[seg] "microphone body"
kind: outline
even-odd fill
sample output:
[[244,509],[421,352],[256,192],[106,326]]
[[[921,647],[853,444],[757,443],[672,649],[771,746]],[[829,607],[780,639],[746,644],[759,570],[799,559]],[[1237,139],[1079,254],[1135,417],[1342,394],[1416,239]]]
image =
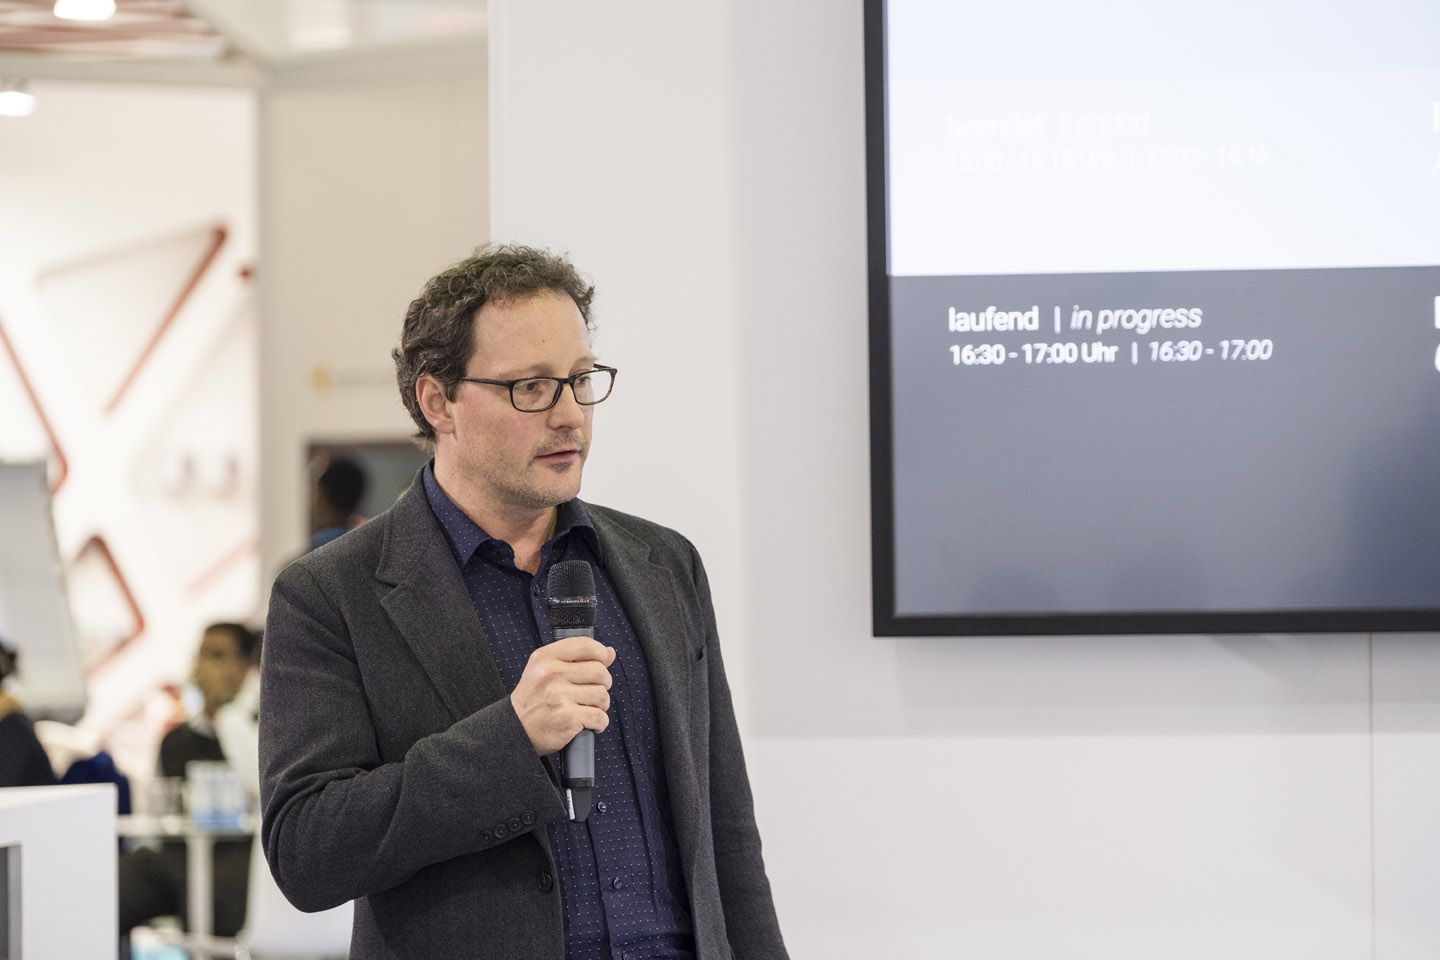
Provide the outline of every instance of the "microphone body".
[[[557,562],[550,571],[547,582],[547,604],[553,629],[551,642],[574,636],[593,637],[597,603],[593,572],[585,560]],[[569,818],[577,822],[586,820],[590,811],[595,777],[594,746],[594,731],[584,728],[562,749],[562,778]]]

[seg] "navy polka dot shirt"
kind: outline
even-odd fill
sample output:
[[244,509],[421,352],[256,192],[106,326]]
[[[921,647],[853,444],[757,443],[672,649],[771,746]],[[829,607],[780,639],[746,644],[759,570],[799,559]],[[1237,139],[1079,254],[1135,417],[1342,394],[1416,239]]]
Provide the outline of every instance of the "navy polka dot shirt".
[[596,781],[591,815],[585,822],[556,821],[548,826],[565,913],[566,960],[694,960],[692,924],[672,826],[648,667],[632,626],[604,570],[601,545],[582,503],[574,501],[561,505],[554,535],[542,548],[539,572],[533,576],[515,566],[511,545],[489,536],[446,497],[427,465],[423,477],[429,502],[447,534],[492,652],[508,688],[514,690],[535,647],[551,636],[544,588],[551,565],[562,560],[587,560],[594,570],[598,603],[595,638],[618,651],[612,673],[610,725],[595,737]]

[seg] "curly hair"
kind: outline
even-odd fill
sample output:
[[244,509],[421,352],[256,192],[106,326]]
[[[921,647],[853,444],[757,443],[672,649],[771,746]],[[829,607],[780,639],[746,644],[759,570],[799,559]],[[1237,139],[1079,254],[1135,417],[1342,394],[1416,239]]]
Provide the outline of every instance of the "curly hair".
[[452,398],[472,352],[474,320],[480,308],[488,302],[503,302],[549,292],[564,293],[575,303],[588,330],[594,328],[590,307],[595,288],[562,256],[528,246],[491,244],[477,249],[473,255],[430,279],[406,310],[400,343],[392,353],[400,396],[418,429],[413,438],[423,446],[432,447],[436,434],[419,406],[415,387],[420,375],[429,374],[441,384],[448,398]]

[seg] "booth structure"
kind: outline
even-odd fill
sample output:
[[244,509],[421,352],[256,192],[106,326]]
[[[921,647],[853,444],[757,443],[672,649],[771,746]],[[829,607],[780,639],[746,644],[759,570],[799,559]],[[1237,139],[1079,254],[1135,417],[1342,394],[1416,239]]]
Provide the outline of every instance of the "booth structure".
[[115,787],[109,784],[0,789],[0,960],[38,960],[42,958],[114,956],[117,921],[116,863],[117,853]]

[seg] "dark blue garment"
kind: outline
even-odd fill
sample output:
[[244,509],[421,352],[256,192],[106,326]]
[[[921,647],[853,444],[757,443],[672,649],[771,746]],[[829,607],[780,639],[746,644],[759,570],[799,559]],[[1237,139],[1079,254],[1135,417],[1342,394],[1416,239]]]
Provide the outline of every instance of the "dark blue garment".
[[330,542],[349,531],[350,527],[342,526],[334,526],[315,531],[310,536],[309,549],[313,550]]
[[17,711],[0,717],[0,787],[37,786],[48,786],[57,783],[49,759],[34,732],[32,723],[26,715]]
[[82,784],[115,783],[117,792],[117,812],[121,815],[131,814],[131,793],[128,777],[119,771],[109,753],[102,750],[91,757],[77,760],[70,765],[62,778],[58,782],[63,785]]
[[511,545],[490,537],[450,501],[427,466],[423,474],[428,499],[452,546],[493,655],[508,689],[514,690],[534,649],[551,635],[545,603],[549,567],[563,560],[586,560],[595,572],[598,602],[595,638],[618,652],[612,671],[610,726],[595,738],[596,781],[592,813],[586,822],[557,821],[548,827],[565,909],[567,960],[694,960],[693,937],[686,891],[674,838],[649,672],[640,643],[603,567],[600,544],[583,505],[577,500],[561,505],[554,534],[542,547],[539,571],[535,577],[516,567]]

